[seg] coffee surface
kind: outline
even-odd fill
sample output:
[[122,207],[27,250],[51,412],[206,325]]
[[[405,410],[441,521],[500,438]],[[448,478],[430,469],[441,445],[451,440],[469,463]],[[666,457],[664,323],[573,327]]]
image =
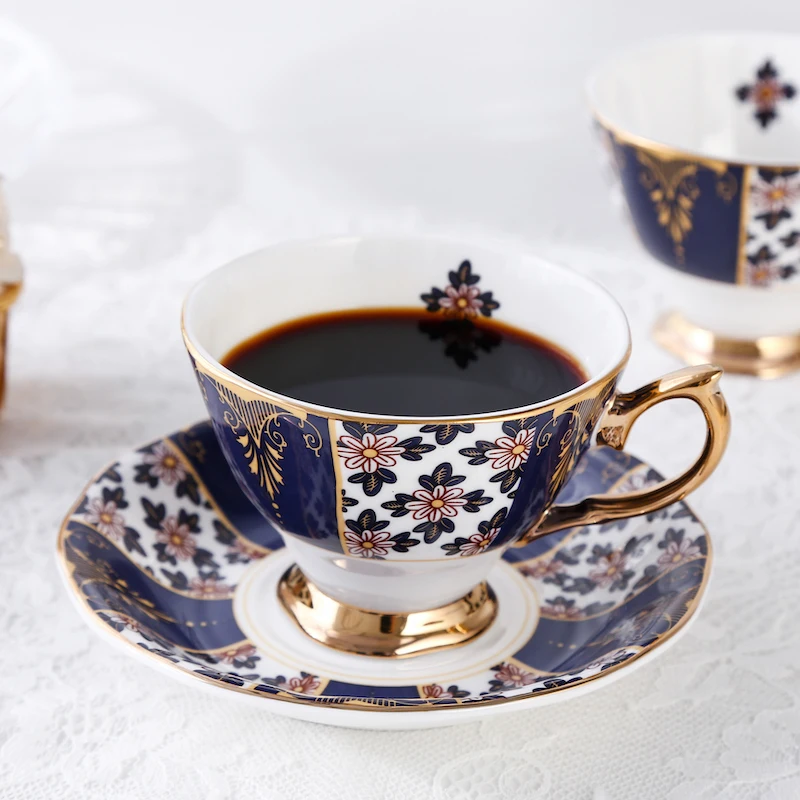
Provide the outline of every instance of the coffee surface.
[[492,320],[452,319],[425,311],[388,309],[329,313],[303,318],[264,331],[237,346],[222,360],[225,367],[256,385],[298,399],[343,410],[401,416],[431,417],[501,411],[540,402],[574,389],[587,379],[577,362],[557,346],[526,332]]

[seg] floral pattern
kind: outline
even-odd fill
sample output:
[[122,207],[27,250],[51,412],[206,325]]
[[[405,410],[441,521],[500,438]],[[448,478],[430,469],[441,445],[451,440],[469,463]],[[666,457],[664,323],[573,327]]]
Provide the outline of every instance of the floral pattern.
[[747,256],[746,280],[749,286],[767,287],[776,281],[786,280],[796,274],[797,268],[793,265],[780,265],[776,262],[777,254],[771,251],[768,246],[764,245],[756,252]]
[[412,529],[417,533],[424,533],[425,543],[433,543],[445,532],[451,533],[456,529],[452,520],[460,511],[471,513],[477,513],[482,506],[492,501],[491,497],[485,496],[481,488],[466,493],[459,485],[466,480],[465,476],[454,475],[452,466],[445,462],[438,465],[430,475],[423,475],[418,478],[420,487],[411,494],[397,493],[394,500],[382,503],[382,507],[391,511],[393,517],[402,517],[410,513],[415,521],[423,520]]
[[425,698],[433,700],[458,699],[466,697],[470,694],[468,690],[460,690],[457,685],[451,685],[446,688],[437,684],[429,684],[421,687],[421,696]]
[[119,512],[117,504],[112,500],[105,501],[99,498],[95,498],[90,502],[86,515],[87,521],[92,524],[103,534],[118,541],[124,534],[124,516]]
[[499,303],[493,299],[493,292],[482,292],[478,286],[480,276],[473,273],[471,263],[465,259],[457,270],[449,272],[448,276],[450,283],[444,290],[433,287],[429,293],[421,295],[421,299],[426,303],[427,311],[435,313],[440,312],[449,317],[464,318],[473,318],[478,316],[491,317],[493,311],[499,308]]
[[[555,535],[547,552],[534,559],[530,550],[510,551],[505,558],[523,572],[542,602],[540,613],[549,623],[538,625],[521,651],[506,653],[494,667],[467,674],[456,685],[444,680],[398,688],[396,697],[377,679],[362,679],[347,689],[307,666],[302,672],[244,638],[233,621],[230,630],[221,628],[236,585],[252,559],[264,557],[265,549],[247,546],[248,526],[237,532],[226,515],[238,502],[241,511],[251,508],[244,496],[220,498],[221,510],[202,486],[198,507],[161,479],[156,491],[135,480],[134,463],[142,463],[140,452],[107,469],[86,491],[63,531],[59,545],[69,567],[70,585],[88,614],[94,614],[129,645],[155,656],[171,668],[269,699],[285,699],[288,692],[299,702],[358,706],[375,701],[384,710],[421,705],[481,704],[508,697],[525,697],[573,685],[632,660],[676,628],[694,609],[693,601],[706,573],[707,537],[699,521],[683,503],[671,506],[664,517],[633,519],[625,529],[593,526]],[[602,450],[588,453],[578,480],[597,480],[606,490],[618,475],[617,487],[632,479],[632,473],[651,474],[626,455]],[[158,561],[156,548],[165,530],[185,528],[196,541],[194,557],[170,563]],[[363,508],[353,520],[357,531],[385,532],[394,545],[412,537],[372,510]],[[101,509],[110,502],[125,519],[125,535],[118,541],[88,521]],[[179,591],[153,594],[154,608],[143,603],[130,576],[143,573]],[[614,581],[590,579],[588,575],[622,559],[633,573],[625,588],[612,588]],[[506,505],[482,507],[479,529],[483,535],[502,525]],[[185,624],[187,603],[191,604],[194,626],[188,639],[192,651],[176,646],[169,632]],[[204,436],[207,458],[223,463],[209,426]],[[472,533],[437,544],[436,549],[471,537]],[[138,548],[126,548],[124,538],[134,534]],[[219,646],[219,633],[229,633],[229,645]],[[240,541],[243,545],[237,559],[227,559]],[[622,472],[609,468],[624,461]],[[411,512],[398,520],[414,521]],[[548,542],[537,542],[534,553]]]
[[537,677],[531,672],[524,669],[513,663],[508,662],[504,662],[492,668],[494,672],[494,678],[489,682],[490,690],[494,691],[525,687],[534,683]]
[[498,471],[492,476],[491,481],[499,484],[500,491],[513,497],[512,491],[520,479],[523,467],[529,458],[536,430],[535,416],[519,420],[506,421],[502,423],[503,435],[498,437],[493,441],[478,440],[473,447],[463,448],[459,452],[469,459],[469,465],[478,465],[490,463],[492,469]]
[[756,71],[756,80],[751,84],[743,84],[736,89],[736,95],[740,101],[752,103],[755,107],[753,116],[758,122],[765,129],[778,118],[778,103],[793,99],[797,91],[791,83],[782,82],[777,71],[769,59]]
[[265,679],[265,683],[268,683],[286,691],[301,694],[309,694],[320,688],[321,683],[318,676],[305,672],[301,672],[299,676],[293,676],[288,678],[282,675],[272,678]]
[[468,556],[481,554],[487,551],[499,535],[507,515],[507,510],[504,506],[490,520],[480,522],[478,526],[478,533],[468,537],[458,537],[451,543],[442,544],[442,548],[448,556],[453,555]]
[[772,169],[751,167],[751,180],[750,201],[748,209],[746,255],[743,279],[747,285],[766,288],[800,280],[800,169]]
[[186,498],[196,505],[200,505],[200,496],[198,484],[193,474],[186,467],[177,452],[167,442],[158,442],[140,450],[141,459],[135,466],[135,482],[147,485],[151,489],[155,489],[161,484],[167,487],[173,487],[177,498]]
[[364,492],[370,498],[379,493],[385,484],[397,483],[396,473],[388,468],[395,466],[400,458],[409,461],[420,461],[423,455],[436,449],[434,445],[423,443],[420,436],[408,437],[401,442],[391,433],[399,427],[395,425],[376,425],[348,422],[343,422],[343,427],[347,434],[340,436],[337,445],[339,458],[343,460],[344,467],[355,472],[347,478],[350,483],[361,484]]
[[384,529],[389,528],[389,522],[384,520],[378,520],[374,511],[365,509],[359,516],[357,520],[347,520],[345,524],[347,528],[343,535],[347,551],[351,555],[363,558],[381,558],[389,554],[392,549],[405,554],[410,548],[419,544],[421,540],[412,538],[409,533],[400,533],[393,535]]

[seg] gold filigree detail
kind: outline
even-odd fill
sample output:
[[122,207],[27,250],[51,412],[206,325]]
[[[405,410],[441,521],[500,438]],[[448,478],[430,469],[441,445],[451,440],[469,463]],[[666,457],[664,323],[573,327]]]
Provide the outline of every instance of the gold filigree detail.
[[722,176],[718,177],[716,184],[716,190],[717,194],[725,203],[729,203],[736,197],[738,190],[738,182],[735,176],[730,171],[726,171]]
[[602,429],[598,432],[597,439],[598,444],[606,445],[615,449],[621,449],[624,443],[623,434],[624,430],[622,426],[610,426]]
[[305,414],[298,411],[289,411],[262,400],[245,400],[226,386],[214,381],[220,401],[229,408],[223,414],[223,418],[241,447],[250,472],[257,477],[260,486],[266,491],[273,503],[273,508],[277,511],[276,501],[283,483],[282,462],[288,443],[281,429],[282,422],[286,421],[302,430],[308,428],[302,437],[306,448],[319,457],[324,442],[320,432],[307,418]]
[[676,259],[683,265],[685,257],[684,241],[693,228],[692,215],[694,205],[700,193],[696,180],[698,165],[690,162],[674,160],[661,161],[643,151],[637,151],[637,159],[644,168],[640,174],[640,182],[649,193],[650,198],[654,205],[659,225],[664,228],[672,241]]
[[603,409],[601,398],[594,397],[583,401],[567,409],[558,415],[554,414],[540,430],[536,440],[537,454],[541,454],[546,448],[551,446],[552,437],[566,418],[567,425],[558,442],[558,461],[550,478],[549,489],[552,497],[562,487],[573,468],[583,445],[588,439]]

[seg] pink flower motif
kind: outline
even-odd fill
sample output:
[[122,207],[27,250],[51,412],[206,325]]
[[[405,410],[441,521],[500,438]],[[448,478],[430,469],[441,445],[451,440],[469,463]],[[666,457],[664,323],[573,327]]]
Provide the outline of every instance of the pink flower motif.
[[482,294],[477,286],[461,283],[457,289],[451,285],[445,287],[445,295],[439,298],[439,306],[449,312],[460,314],[471,317],[476,316],[484,304],[478,295]]
[[144,454],[142,459],[145,464],[151,465],[149,473],[162,480],[168,485],[173,485],[185,479],[187,474],[185,468],[176,454],[162,441],[152,447],[152,453]]
[[554,576],[560,573],[563,567],[563,563],[558,558],[554,558],[549,560],[537,560],[520,568],[520,572],[528,577],[536,580],[540,580]]
[[687,538],[683,538],[680,542],[670,541],[667,546],[664,553],[658,559],[658,564],[666,567],[679,564],[697,557],[701,555],[701,549]]
[[460,545],[459,550],[459,555],[464,556],[468,556],[477,555],[486,551],[499,533],[500,528],[490,528],[486,534],[481,533],[477,533],[469,537],[466,542]]
[[193,557],[197,548],[196,538],[191,532],[187,524],[179,524],[176,517],[172,516],[166,518],[162,523],[160,529],[156,534],[157,541],[165,545],[164,549],[166,553],[180,560],[185,560]]
[[776,175],[771,181],[760,179],[752,186],[751,195],[754,205],[770,213],[780,213],[783,209],[796,203],[800,198],[800,180],[797,175],[787,176]]
[[105,502],[99,498],[94,498],[89,504],[86,513],[86,519],[88,523],[95,526],[100,533],[113,539],[117,540],[124,536],[124,516],[119,513],[116,503],[112,501]]
[[392,547],[390,534],[385,531],[380,531],[364,530],[359,533],[352,531],[347,531],[344,535],[350,554],[365,558],[372,558],[388,554]]
[[367,473],[375,473],[379,467],[390,467],[396,464],[396,457],[402,455],[406,449],[396,446],[397,437],[389,435],[377,436],[372,433],[365,433],[361,439],[348,435],[341,436],[339,446],[339,455],[345,459],[345,466],[349,469],[361,469]]
[[246,661],[257,653],[256,648],[247,642],[236,647],[218,653],[219,660],[225,663],[232,664],[238,661]]
[[463,489],[456,487],[449,487],[438,485],[431,491],[424,489],[420,489],[413,492],[414,500],[406,503],[406,508],[413,512],[413,519],[418,520],[426,519],[431,522],[438,522],[444,517],[455,517],[458,512],[459,507],[466,505],[468,501],[461,497]]
[[320,686],[320,682],[317,676],[306,674],[307,675],[293,677],[284,682],[278,684],[279,688],[298,693],[309,693],[316,689]]
[[193,596],[206,599],[220,599],[229,597],[233,591],[233,587],[225,584],[215,578],[207,578],[195,577],[190,581],[189,591]]
[[493,469],[501,469],[516,470],[528,459],[535,434],[535,429],[522,429],[512,438],[508,436],[502,436],[495,441],[495,447],[486,451],[485,456],[491,460]]
[[535,682],[536,678],[532,673],[526,671],[511,663],[503,663],[499,669],[495,672],[495,680],[502,682],[508,688],[518,688],[529,685]]
[[604,587],[616,581],[624,570],[628,558],[620,551],[613,551],[606,556],[601,557],[598,561],[597,568],[589,573],[589,578],[593,580],[598,586]]
[[452,693],[444,689],[441,685],[435,684],[422,686],[422,693],[425,698],[432,699],[449,699],[453,697]]

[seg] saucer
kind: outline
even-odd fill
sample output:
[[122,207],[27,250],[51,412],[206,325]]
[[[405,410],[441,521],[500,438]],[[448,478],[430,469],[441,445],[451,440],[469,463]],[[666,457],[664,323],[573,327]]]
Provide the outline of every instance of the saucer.
[[[286,715],[325,724],[374,729],[409,729],[449,725],[577,696],[626,675],[677,639],[697,611],[710,573],[711,539],[701,522],[683,501],[647,516],[556,532],[521,548],[510,548],[487,579],[498,601],[498,616],[487,631],[464,645],[398,660],[354,655],[330,649],[301,633],[280,605],[276,583],[292,563],[278,533],[240,492],[207,421],[122,455],[88,484],[65,519],[58,539],[58,559],[66,586],[80,613],[103,634],[129,653],[173,676]],[[629,491],[661,480],[657,471],[626,453],[600,446],[589,450],[558,499],[562,502],[605,491]]]

